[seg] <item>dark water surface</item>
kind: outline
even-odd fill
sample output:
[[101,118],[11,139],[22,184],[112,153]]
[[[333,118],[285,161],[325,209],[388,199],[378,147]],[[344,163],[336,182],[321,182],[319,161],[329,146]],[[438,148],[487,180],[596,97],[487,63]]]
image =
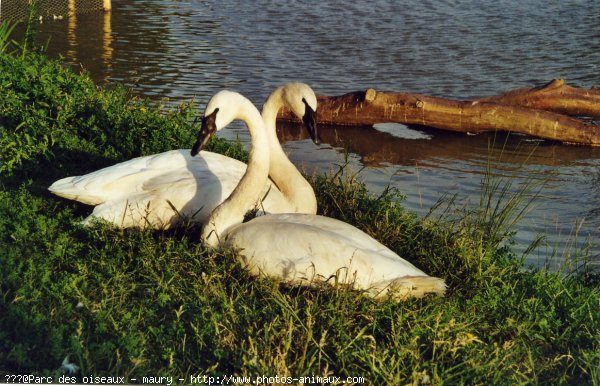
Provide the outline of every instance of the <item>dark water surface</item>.
[[[426,1],[405,3],[389,1],[351,2],[319,2],[114,0],[112,15],[95,14],[41,23],[40,40],[50,39],[49,52],[89,71],[99,84],[121,81],[138,95],[175,102],[195,100],[201,107],[215,91],[226,87],[239,90],[260,106],[272,89],[288,81],[297,80],[309,83],[317,93],[335,95],[370,87],[380,90],[410,92],[460,99],[496,94],[510,89],[539,85],[560,77],[572,85],[582,87],[600,86],[600,7],[596,1],[529,2],[499,1]],[[493,135],[467,136],[436,131],[413,132],[400,125],[384,126],[381,131],[370,128],[321,128],[326,144],[316,147],[295,129],[282,130],[286,150],[296,164],[319,172],[335,170],[347,148],[350,165],[357,170],[364,166],[360,176],[374,193],[391,184],[408,197],[405,205],[423,215],[445,194],[458,194],[459,202],[478,205],[482,177],[489,167],[493,174],[512,177],[515,190],[525,182],[545,182],[533,209],[518,226],[516,250],[523,251],[539,233],[547,235],[546,243],[527,258],[533,264],[543,264],[548,259],[557,266],[577,248],[587,248],[600,263],[600,149],[560,145],[519,136],[499,136],[492,145]],[[223,135],[248,141],[243,129],[239,126]]]

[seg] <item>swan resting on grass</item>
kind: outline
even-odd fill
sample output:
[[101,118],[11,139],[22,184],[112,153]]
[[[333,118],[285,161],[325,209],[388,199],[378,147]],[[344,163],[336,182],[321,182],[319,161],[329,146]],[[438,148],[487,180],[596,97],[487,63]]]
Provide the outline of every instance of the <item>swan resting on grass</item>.
[[[68,177],[55,182],[48,188],[52,193],[65,198],[96,206],[91,214],[82,223],[88,224],[95,219],[102,219],[122,228],[133,227],[149,227],[159,229],[173,228],[186,220],[201,223],[205,222],[212,210],[231,194],[246,170],[246,164],[220,154],[204,151],[192,157],[188,148],[133,159],[82,176]],[[276,116],[281,107],[286,106],[302,119],[309,134],[316,145],[320,141],[316,127],[315,113],[317,105],[317,99],[312,89],[304,83],[289,83],[276,89],[265,102],[262,115],[267,128],[268,142],[265,146],[270,148],[271,160],[270,180],[265,183],[261,192],[262,201],[258,207],[260,213],[285,213],[289,212],[316,213],[317,207],[315,195],[311,186],[286,156],[276,135]]]
[[250,132],[252,147],[246,172],[230,196],[212,212],[202,231],[202,238],[209,247],[229,246],[239,250],[240,261],[255,275],[265,275],[292,284],[317,285],[323,282],[334,282],[362,290],[372,297],[402,299],[409,297],[421,297],[428,293],[444,294],[446,286],[442,279],[429,276],[359,229],[341,221],[319,215],[293,213],[264,215],[243,223],[244,215],[259,199],[269,171],[269,153],[258,149],[267,148],[268,135],[256,109],[248,100],[239,94],[228,91],[221,91],[213,96],[207,105],[199,137],[193,149],[197,150],[205,144],[210,136],[237,118],[245,122]]

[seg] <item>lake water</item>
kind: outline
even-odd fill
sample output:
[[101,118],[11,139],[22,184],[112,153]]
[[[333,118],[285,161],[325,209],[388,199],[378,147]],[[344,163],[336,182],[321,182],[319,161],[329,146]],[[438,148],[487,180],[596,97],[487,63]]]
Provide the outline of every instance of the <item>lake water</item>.
[[[136,95],[175,102],[194,100],[202,107],[213,93],[223,88],[237,89],[260,106],[271,90],[289,80],[305,81],[319,94],[337,95],[370,87],[384,91],[412,92],[462,100],[495,94],[512,89],[544,84],[555,78],[565,78],[570,85],[582,87],[600,86],[600,10],[596,1],[529,2],[499,1],[426,1],[405,3],[391,1],[349,2],[323,2],[114,0],[112,14],[91,14],[63,20],[45,20],[40,26],[40,41],[49,41],[48,50],[52,56],[62,55],[66,61],[89,71],[99,85],[118,81],[128,85]],[[545,182],[534,208],[518,226],[516,251],[523,251],[537,234],[547,234],[546,243],[527,258],[530,263],[560,265],[576,248],[585,248],[600,263],[600,148],[568,146],[517,136],[499,136],[493,145],[493,135],[468,136],[432,130],[414,132],[401,125],[384,125],[378,129],[321,127],[324,144],[318,147],[301,136],[298,129],[280,130],[291,160],[307,170],[332,171],[347,158],[353,170],[363,169],[359,175],[374,194],[391,184],[407,196],[405,205],[423,215],[445,194],[457,194],[460,203],[478,205],[482,177],[489,167],[494,174],[512,177],[514,186],[533,181]],[[238,126],[222,135],[248,142],[243,128]]]

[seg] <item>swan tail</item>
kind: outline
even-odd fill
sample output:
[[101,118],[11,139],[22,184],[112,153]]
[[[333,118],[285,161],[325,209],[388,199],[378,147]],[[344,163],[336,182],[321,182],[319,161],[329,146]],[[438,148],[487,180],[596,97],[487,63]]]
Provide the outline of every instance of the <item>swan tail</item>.
[[96,205],[104,202],[103,198],[80,187],[76,180],[77,177],[66,177],[55,182],[47,188],[48,190],[55,195],[68,199],[74,200],[89,205]]
[[439,296],[444,296],[447,287],[443,279],[429,276],[406,276],[376,283],[369,289],[369,293],[376,298],[390,298],[398,300],[402,300],[413,297],[420,298],[428,294],[435,294]]

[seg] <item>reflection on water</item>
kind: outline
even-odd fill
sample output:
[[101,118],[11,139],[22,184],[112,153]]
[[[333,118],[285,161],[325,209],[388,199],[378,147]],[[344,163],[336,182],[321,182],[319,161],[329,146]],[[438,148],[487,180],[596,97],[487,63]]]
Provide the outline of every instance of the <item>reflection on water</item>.
[[[518,4],[482,0],[473,8],[454,2],[396,2],[382,1],[345,3],[343,7],[327,2],[230,2],[182,0],[176,2],[161,0],[113,2],[113,12],[106,18],[86,14],[75,19],[42,23],[40,41],[50,37],[49,54],[62,56],[73,65],[88,70],[99,84],[122,81],[136,94],[156,99],[168,98],[174,102],[196,100],[202,106],[214,92],[225,87],[234,88],[261,104],[271,90],[287,81],[300,80],[309,83],[318,93],[334,95],[371,87],[381,90],[413,92],[459,99],[495,94],[510,89],[545,83],[554,78],[564,78],[573,85],[587,87],[600,84],[600,16],[593,1],[565,1],[552,4],[538,0]],[[522,251],[538,232],[548,232],[548,244],[560,254],[570,247],[566,238],[578,225],[577,245],[583,245],[588,237],[595,237],[594,255],[600,256],[600,149],[566,146],[515,136],[493,138],[493,134],[471,137],[421,128],[431,139],[403,139],[369,127],[336,129],[321,127],[323,140],[329,144],[316,147],[291,125],[279,130],[292,161],[309,169],[332,170],[347,150],[353,167],[365,169],[360,174],[373,192],[390,184],[399,188],[407,197],[408,207],[425,214],[443,194],[455,194],[477,205],[482,174],[488,171],[513,178],[516,186],[530,180],[546,182],[534,209],[520,226],[517,240]],[[245,131],[237,125],[223,135],[248,141]],[[543,260],[550,252],[544,249],[538,253]]]
[[348,128],[320,127],[322,140],[340,154],[336,157],[325,157],[312,147],[298,127],[282,125],[279,135],[282,140],[291,141],[304,138],[304,145],[290,151],[290,156],[295,163],[307,159],[318,159],[316,167],[319,171],[336,170],[331,164],[339,161],[345,151],[357,155],[351,159],[355,169],[367,165],[361,175],[372,191],[377,192],[388,186],[394,186],[407,196],[406,205],[422,215],[426,215],[442,196],[458,196],[460,204],[468,202],[478,205],[483,176],[489,174],[512,186],[511,191],[517,191],[527,183],[535,196],[533,209],[519,225],[515,249],[522,252],[538,234],[546,234],[549,245],[531,255],[529,262],[542,265],[548,256],[556,251],[559,257],[575,244],[580,248],[587,247],[590,237],[596,237],[600,224],[600,149],[564,146],[543,141],[523,140],[522,136],[485,134],[465,139],[462,135],[423,128],[432,138],[428,140],[400,139],[367,127]]
[[[66,39],[68,48],[62,52],[67,62],[77,64],[88,58],[86,52],[79,49],[80,45],[78,41],[82,40],[86,42],[86,46],[94,47],[95,49],[92,55],[100,61],[100,65],[107,70],[111,68],[113,57],[113,51],[112,18],[109,12],[103,12],[91,15],[83,16],[71,15],[67,20],[67,28]],[[82,18],[82,24],[77,22]]]

